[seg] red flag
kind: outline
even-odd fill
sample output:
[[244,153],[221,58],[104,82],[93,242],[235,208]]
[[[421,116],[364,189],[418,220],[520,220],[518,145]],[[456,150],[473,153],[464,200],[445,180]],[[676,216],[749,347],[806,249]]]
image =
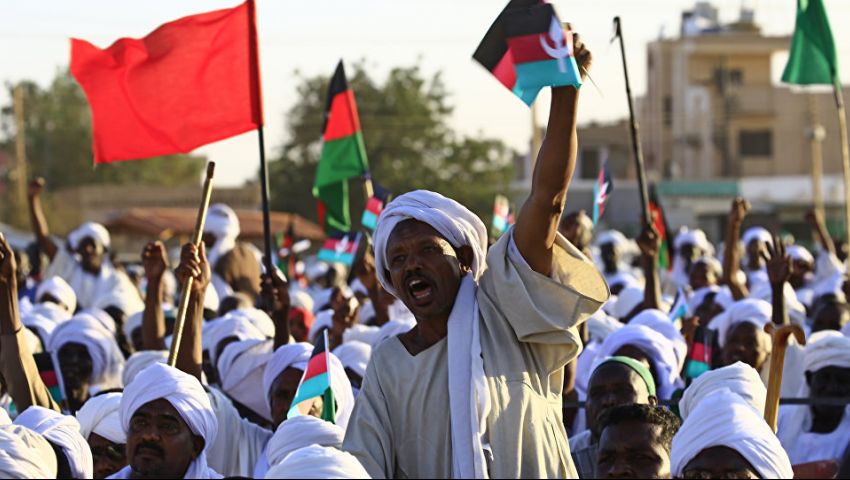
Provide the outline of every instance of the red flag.
[[237,7],[189,16],[164,24],[142,39],[121,38],[104,50],[84,40],[71,39],[71,72],[85,91],[92,113],[94,162],[101,163],[188,152],[200,146],[258,128],[263,122],[254,7],[253,0],[249,0]]

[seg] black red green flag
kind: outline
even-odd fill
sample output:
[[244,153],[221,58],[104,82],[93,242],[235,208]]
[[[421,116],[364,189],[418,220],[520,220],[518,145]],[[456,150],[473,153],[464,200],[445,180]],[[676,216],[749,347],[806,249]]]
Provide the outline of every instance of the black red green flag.
[[335,424],[336,412],[336,404],[331,386],[330,370],[328,357],[330,353],[327,348],[328,342],[327,329],[319,337],[318,342],[313,351],[291,405],[287,418],[292,418],[296,416],[309,414],[313,404],[312,400],[317,397],[323,397],[323,408],[320,418]]
[[659,200],[655,185],[651,185],[649,193],[649,209],[653,224],[661,239],[661,245],[658,260],[658,268],[668,270],[672,269],[672,256],[674,251],[673,246],[674,239],[669,236],[669,228],[663,207]]
[[342,61],[340,61],[330,82],[324,115],[322,135],[322,151],[313,187],[313,194],[318,200],[319,220],[326,233],[347,232],[351,230],[351,224],[348,200],[348,179],[364,175],[368,173],[368,162],[353,92],[348,85]]

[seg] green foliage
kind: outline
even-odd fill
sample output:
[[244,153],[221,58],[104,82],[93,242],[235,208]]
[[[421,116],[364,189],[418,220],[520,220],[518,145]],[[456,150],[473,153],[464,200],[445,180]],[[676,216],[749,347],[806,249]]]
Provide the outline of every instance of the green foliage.
[[[87,101],[81,88],[66,69],[59,72],[46,89],[32,82],[23,82],[24,93],[25,131],[28,176],[44,176],[51,190],[86,184],[153,184],[170,186],[198,184],[205,161],[202,157],[183,155],[172,155],[139,161],[121,162],[93,167],[91,117]],[[8,105],[4,105],[0,117],[0,147],[13,155],[15,138],[15,122],[12,101],[13,85],[7,85],[10,101]]]
[[[439,73],[426,79],[417,66],[393,69],[381,84],[369,75],[363,61],[348,70],[349,87],[354,91],[372,175],[376,182],[396,195],[418,188],[432,189],[457,200],[485,218],[489,218],[494,195],[506,192],[511,179],[514,152],[499,139],[462,137],[452,132],[448,124],[452,109],[447,100],[448,95]],[[286,117],[288,140],[282,148],[279,157],[270,163],[270,178],[274,208],[298,213],[309,218],[316,218],[315,205],[311,190],[321,149],[320,141],[329,77],[320,76],[302,79],[297,89],[299,101],[291,108]],[[363,203],[361,189],[356,180],[351,180],[352,219],[357,226]]]

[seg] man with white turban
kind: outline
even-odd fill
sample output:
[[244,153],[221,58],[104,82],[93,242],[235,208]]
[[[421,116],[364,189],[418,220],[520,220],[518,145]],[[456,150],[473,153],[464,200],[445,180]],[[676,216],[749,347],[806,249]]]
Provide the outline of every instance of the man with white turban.
[[240,224],[237,215],[228,205],[218,203],[210,206],[204,228],[203,240],[207,248],[208,258],[213,272],[212,283],[219,298],[224,299],[237,292],[248,295],[252,302],[255,301],[260,291],[260,254],[252,245],[237,242],[240,231]]
[[661,333],[645,325],[627,325],[610,334],[602,344],[597,355],[601,358],[612,356],[626,356],[642,362],[651,372],[656,385],[659,400],[666,400],[671,398],[675,390],[684,386],[680,374],[686,359],[677,348],[676,341],[668,338]]
[[359,393],[366,370],[372,351],[372,346],[366,343],[357,341],[350,341],[334,349],[333,354],[339,358],[351,383],[356,398]]
[[263,376],[266,365],[273,353],[273,340],[266,340],[250,339],[242,341],[231,343],[224,349],[217,362],[217,371],[221,388],[230,398],[242,405],[261,418],[264,423],[271,420],[271,414],[267,403],[263,397],[256,393],[262,389]]
[[[82,307],[96,307],[108,310],[113,308],[128,315],[143,309],[143,303],[136,288],[125,273],[114,268],[109,259],[110,237],[109,233],[103,225],[92,222],[85,223],[68,235],[66,246],[57,245],[49,234],[48,227],[41,205],[40,195],[44,188],[44,179],[38,178],[30,183],[28,196],[31,224],[40,248],[52,261],[45,272],[45,278],[56,276],[62,277],[74,290],[78,304]],[[100,298],[105,296],[111,297],[106,306]]]
[[766,388],[758,372],[750,366],[742,362],[737,363],[706,372],[698,377],[693,382],[685,391],[678,404],[680,416],[686,421],[690,414],[703,399],[716,390],[723,388],[728,389],[743,399],[762,415],[764,410],[767,395]]
[[699,229],[690,229],[684,228],[676,234],[674,241],[674,253],[672,270],[670,274],[671,279],[674,283],[676,288],[686,288],[691,286],[691,270],[698,260],[704,257],[710,258],[714,253],[714,249],[703,231]]
[[0,478],[36,479],[51,478],[57,478],[57,459],[53,449],[48,441],[42,436],[25,427],[17,425],[2,425],[0,429]]
[[[795,464],[824,460],[838,460],[842,458],[844,451],[850,440],[850,412],[847,405],[832,405],[815,404],[798,406],[794,405],[781,406],[778,425],[778,435],[791,460]],[[824,398],[850,398],[850,339],[835,331],[821,331],[812,335],[803,351],[803,369],[805,377],[795,397],[817,400]]]
[[92,453],[94,469],[94,478],[106,478],[116,473],[127,465],[127,461],[125,452],[127,439],[120,420],[120,405],[122,394],[117,392],[110,392],[94,396],[88,400],[76,414],[76,418],[80,425],[80,432],[87,441]]
[[596,238],[594,243],[599,249],[599,257],[602,264],[602,273],[607,283],[611,285],[614,293],[619,293],[619,289],[614,286],[639,283],[639,273],[628,264],[626,256],[631,250],[635,250],[632,243],[620,232],[616,230],[608,230],[600,233]]
[[275,432],[268,444],[267,453],[269,465],[274,466],[278,464],[294,451],[314,444],[327,447],[341,448],[345,433],[342,427],[313,416],[303,415],[286,420]]
[[74,417],[62,414],[50,409],[37,406],[31,406],[17,416],[14,423],[25,427],[41,435],[49,442],[60,449],[64,458],[60,458],[57,451],[60,478],[63,471],[63,465],[66,461],[70,476],[77,479],[87,479],[93,477],[93,463],[92,454],[88,444],[81,434],[80,425]]
[[708,328],[717,331],[723,365],[731,365],[739,361],[751,366],[766,378],[769,357],[772,346],[771,338],[764,330],[764,326],[772,321],[772,305],[764,300],[747,298],[734,303],[722,313],[713,318]]
[[41,282],[36,291],[36,303],[51,303],[60,307],[71,316],[76,311],[77,303],[76,295],[70,285],[63,279],[57,276],[53,276]]
[[278,464],[270,469],[265,477],[271,479],[366,479],[371,478],[368,473],[354,456],[337,448],[317,445],[312,445],[294,451]]
[[745,231],[741,240],[745,250],[746,256],[744,260],[744,271],[746,274],[750,291],[761,284],[769,283],[766,272],[764,260],[762,256],[767,250],[768,246],[773,244],[773,237],[768,230],[759,226],[754,226]]
[[197,378],[166,365],[157,363],[144,370],[125,388],[120,405],[121,425],[127,436],[127,453],[129,465],[110,478],[222,478],[207,465],[206,447],[216,438],[218,424],[207,394]]
[[[384,288],[406,304],[418,322],[411,331],[383,342],[373,352],[343,447],[357,458],[372,477],[497,478],[575,476],[561,415],[562,371],[581,349],[577,326],[609,299],[607,284],[591,262],[556,232],[575,164],[577,89],[566,87],[553,89],[548,132],[535,167],[530,197],[521,210],[516,225],[488,250],[487,230],[480,218],[458,203],[433,192],[419,190],[396,197],[382,212],[375,233],[376,271]],[[576,38],[576,58],[586,67],[590,54]],[[526,428],[531,418],[539,428]]]
[[56,328],[51,336],[47,346],[57,370],[60,387],[71,411],[76,412],[89,395],[100,391],[122,386],[121,375],[124,364],[124,357],[117,344],[114,335],[104,328],[98,320],[87,314],[80,314]]
[[675,478],[746,478],[789,479],[794,477],[789,458],[776,436],[758,411],[749,403],[736,394],[722,386],[704,397],[689,414],[673,440],[671,455],[671,472]]

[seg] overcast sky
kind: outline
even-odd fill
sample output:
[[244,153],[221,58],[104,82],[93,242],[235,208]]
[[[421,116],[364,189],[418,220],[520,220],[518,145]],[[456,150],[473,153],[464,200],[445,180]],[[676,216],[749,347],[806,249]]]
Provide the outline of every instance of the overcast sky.
[[[528,110],[470,57],[490,23],[507,2],[500,0],[257,0],[267,151],[272,156],[285,139],[285,112],[295,103],[296,69],[304,75],[330,74],[339,58],[351,62],[364,57],[380,79],[394,66],[407,66],[419,62],[428,75],[441,69],[454,106],[453,127],[464,133],[499,137],[518,150],[526,150],[531,120]],[[57,70],[69,63],[69,36],[86,39],[104,48],[120,37],[141,37],[165,22],[187,15],[237,5],[239,0],[147,0],[140,2],[105,0],[36,0],[27,2],[0,0],[0,81],[8,83],[30,78],[46,86]],[[612,120],[627,114],[618,48],[609,44],[612,16],[622,16],[634,93],[641,94],[645,89],[645,44],[661,36],[677,36],[681,11],[694,6],[692,0],[553,0],[561,20],[571,22],[594,53],[595,61],[591,74],[599,89],[589,84],[583,89],[580,122]],[[217,184],[236,185],[256,175],[258,164],[256,134],[250,133],[198,149],[218,164]],[[756,9],[756,20],[768,34],[791,34],[794,22],[796,0],[716,0],[723,21],[736,20],[742,4]],[[850,30],[838,28],[840,19],[850,19],[850,0],[825,0],[838,45],[842,77],[850,80]],[[545,121],[549,95],[541,94],[540,120]],[[785,57],[776,58],[775,73],[780,71]],[[3,90],[0,103],[9,101]]]

